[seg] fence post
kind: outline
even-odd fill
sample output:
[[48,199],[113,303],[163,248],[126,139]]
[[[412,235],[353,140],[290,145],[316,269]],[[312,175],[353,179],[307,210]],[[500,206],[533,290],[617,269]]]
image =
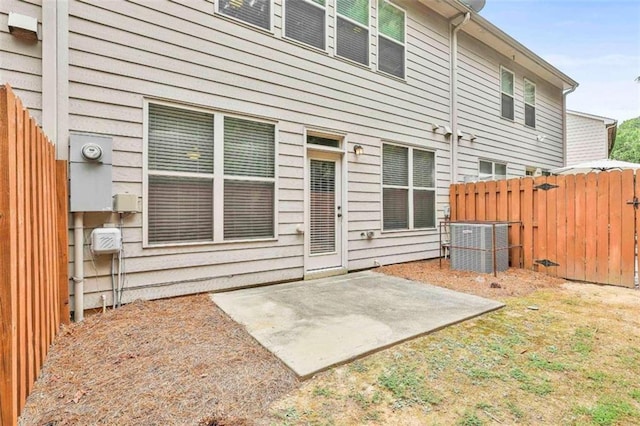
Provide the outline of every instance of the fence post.
[[16,111],[14,96],[7,84],[6,85],[0,88],[0,376],[0,425],[5,426],[15,425],[17,419],[18,403],[17,380],[17,265],[16,261],[17,251],[17,235],[13,231],[17,226],[16,214],[17,206],[17,200],[14,193],[17,182],[15,142],[16,136],[14,124]]
[[56,181],[57,203],[57,234],[59,262],[58,274],[59,296],[59,313],[60,321],[64,324],[69,324],[70,320],[69,293],[68,268],[68,191],[67,168],[67,161],[61,160],[56,160]]

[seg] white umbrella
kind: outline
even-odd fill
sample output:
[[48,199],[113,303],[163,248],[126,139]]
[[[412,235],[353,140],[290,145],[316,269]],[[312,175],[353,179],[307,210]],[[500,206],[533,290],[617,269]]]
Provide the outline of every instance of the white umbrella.
[[609,159],[604,159],[600,160],[590,161],[556,169],[550,170],[551,173],[560,175],[585,173],[615,170],[636,169],[640,169],[640,164]]

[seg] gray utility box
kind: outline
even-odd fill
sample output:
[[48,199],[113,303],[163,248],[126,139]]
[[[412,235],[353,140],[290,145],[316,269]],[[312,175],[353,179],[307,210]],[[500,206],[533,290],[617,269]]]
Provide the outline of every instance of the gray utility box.
[[[451,235],[451,245],[450,249],[451,269],[471,271],[482,273],[494,273],[493,259],[495,250],[496,266],[495,271],[504,271],[508,269],[509,256],[508,243],[508,223],[465,223],[450,223]],[[495,249],[493,243],[493,229],[495,225]]]
[[82,134],[71,134],[70,139],[70,212],[93,212],[112,211],[113,202],[112,197],[112,138],[100,135]]

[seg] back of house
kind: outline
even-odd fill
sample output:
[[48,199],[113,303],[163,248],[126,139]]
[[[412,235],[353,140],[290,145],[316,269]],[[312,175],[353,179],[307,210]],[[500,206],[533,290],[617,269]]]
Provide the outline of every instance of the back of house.
[[[117,208],[71,207],[85,246],[79,253],[72,243],[70,258],[84,265],[84,308],[114,303],[114,277],[123,272],[124,302],[235,288],[314,277],[440,256],[438,224],[446,217],[449,184],[466,180],[522,176],[536,169],[549,169],[564,166],[565,94],[578,84],[458,1],[306,0],[61,1],[55,2],[5,0],[0,7],[1,81],[9,83],[57,145],[58,158],[71,160],[71,199],[93,199],[94,192],[117,197]],[[74,162],[88,162],[93,152],[78,151],[92,142],[109,155],[107,178],[88,188],[73,170]],[[91,230],[105,226],[121,230],[123,250],[113,255],[90,251]],[[40,25],[37,42],[26,41],[10,34],[7,23],[10,12],[36,18]],[[134,196],[134,207],[121,208],[120,203]]]
[[617,126],[617,120],[576,111],[567,111],[566,115],[567,129],[567,158],[566,165],[570,166],[584,162],[600,160],[608,158],[610,153],[613,148],[615,141]]

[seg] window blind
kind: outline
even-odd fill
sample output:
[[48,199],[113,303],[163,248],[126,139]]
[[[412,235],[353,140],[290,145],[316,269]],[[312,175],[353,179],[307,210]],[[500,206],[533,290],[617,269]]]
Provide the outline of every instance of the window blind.
[[325,18],[326,14],[323,0],[316,0],[312,3],[305,0],[286,0],[285,7],[285,36],[324,50],[325,48],[326,31]]
[[219,0],[219,12],[226,15],[260,27],[266,29],[270,29],[271,0]]
[[432,152],[415,149],[413,151],[413,187],[431,188],[435,188],[435,154]]
[[224,240],[261,238],[274,237],[274,182],[244,181],[225,179],[224,186]]
[[337,21],[337,54],[342,57],[346,58],[365,65],[369,65],[369,34],[368,30],[338,16]]
[[335,179],[336,171],[334,162],[311,159],[310,164],[310,254],[330,253],[336,251],[335,232],[336,215],[335,184]]
[[250,176],[268,178],[274,178],[275,144],[275,125],[231,117],[225,117],[224,122],[224,174],[236,176]]
[[214,130],[213,115],[196,111],[176,108],[157,104],[149,104],[148,145],[148,168],[154,170],[202,173],[213,174],[213,138]]
[[394,145],[384,144],[383,147],[383,185],[408,186],[408,148]]
[[429,190],[413,189],[413,196],[414,220],[414,228],[433,228],[436,226],[435,219],[435,190]]
[[383,37],[378,38],[378,69],[382,71],[400,78],[405,78],[405,61],[404,57],[405,49],[403,45],[394,42]]
[[213,241],[213,215],[212,211],[213,199],[213,179],[160,176],[150,175],[148,185],[148,239],[150,243]]
[[408,193],[408,189],[392,188],[383,188],[383,229],[388,230],[405,229],[409,229],[409,222]]

